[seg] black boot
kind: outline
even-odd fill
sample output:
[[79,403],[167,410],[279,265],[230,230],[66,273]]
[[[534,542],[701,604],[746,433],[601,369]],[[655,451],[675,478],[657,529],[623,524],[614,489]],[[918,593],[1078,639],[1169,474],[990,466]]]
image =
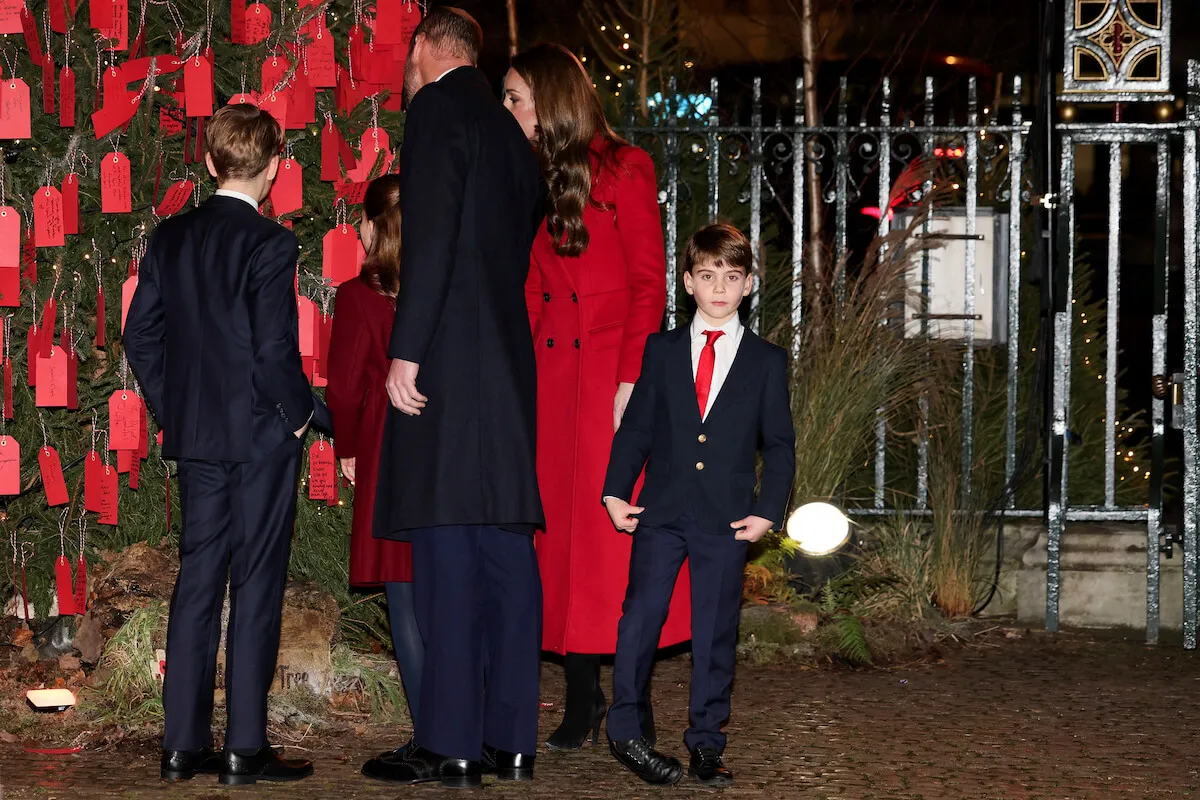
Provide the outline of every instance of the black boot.
[[580,749],[590,734],[593,745],[596,741],[602,721],[607,711],[607,702],[599,683],[600,656],[566,653],[564,663],[567,684],[564,717],[559,727],[546,742],[550,749],[571,750]]
[[642,720],[643,737],[652,749],[656,744],[656,731],[651,696],[650,680],[647,680],[641,700]]

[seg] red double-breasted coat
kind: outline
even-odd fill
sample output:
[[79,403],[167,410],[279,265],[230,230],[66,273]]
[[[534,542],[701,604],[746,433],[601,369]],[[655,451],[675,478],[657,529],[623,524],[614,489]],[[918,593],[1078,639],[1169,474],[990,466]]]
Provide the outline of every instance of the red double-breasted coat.
[[[535,344],[537,371],[537,470],[547,529],[535,538],[543,588],[543,649],[559,653],[613,654],[628,575],[632,537],[614,529],[600,499],[613,437],[613,406],[618,383],[638,380],[646,336],[660,329],[665,305],[665,258],[654,166],[647,152],[629,145],[609,153],[606,141],[598,138],[592,147],[594,203],[585,208],[584,219],[591,241],[580,257],[559,256],[544,225],[534,243],[526,292]],[[690,639],[690,609],[688,572],[686,564],[678,580],[659,646],[668,646]]]
[[337,290],[328,359],[328,381],[325,398],[334,421],[335,453],[338,458],[355,458],[355,488],[350,551],[349,581],[352,586],[372,586],[387,582],[413,580],[410,543],[374,538],[372,534],[374,505],[383,432],[389,401],[385,387],[389,367],[388,348],[395,311],[392,299],[377,292],[359,277],[341,284]]

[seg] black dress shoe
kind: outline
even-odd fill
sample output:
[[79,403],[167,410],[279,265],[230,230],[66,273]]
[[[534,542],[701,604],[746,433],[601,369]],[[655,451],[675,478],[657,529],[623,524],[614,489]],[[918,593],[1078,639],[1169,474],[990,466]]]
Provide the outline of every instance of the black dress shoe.
[[480,762],[441,756],[414,744],[405,755],[400,755],[401,749],[388,754],[388,758],[381,757],[370,760],[361,769],[365,776],[382,781],[405,784],[415,784],[438,781],[446,788],[478,788],[482,783]]
[[721,754],[715,749],[711,748],[699,747],[692,754],[689,769],[689,775],[695,778],[703,785],[711,787],[725,787],[733,784],[733,774],[727,769],[723,763]]
[[533,781],[535,755],[513,753],[497,749],[485,744],[483,748],[481,765],[483,773],[496,775],[499,780],[518,781]]
[[219,772],[222,764],[220,756],[210,749],[206,748],[199,751],[164,750],[161,759],[160,776],[163,781],[174,782],[192,779],[196,774],[215,774]]
[[375,757],[375,760],[388,761],[401,761],[417,746],[414,739],[410,739],[407,743],[390,751],[382,752]]
[[227,749],[224,753],[224,762],[219,775],[219,783],[226,785],[250,785],[260,781],[282,782],[300,780],[313,774],[313,764],[307,760],[293,760],[285,759],[273,747],[264,747],[253,755],[244,756]]
[[643,738],[624,741],[616,741],[609,738],[610,752],[617,760],[637,776],[648,783],[656,785],[673,785],[679,781],[683,773],[682,764],[678,759],[666,756],[653,749]]

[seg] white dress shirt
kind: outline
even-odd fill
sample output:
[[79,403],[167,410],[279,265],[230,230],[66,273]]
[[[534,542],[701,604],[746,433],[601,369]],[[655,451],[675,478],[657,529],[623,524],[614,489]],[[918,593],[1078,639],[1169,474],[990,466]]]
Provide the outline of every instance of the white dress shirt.
[[447,70],[440,75],[438,77],[434,82],[438,82],[447,75],[456,69],[462,68],[459,66],[457,67],[453,67]]
[[744,328],[737,313],[720,328],[714,328],[706,324],[697,313],[693,318],[690,328],[692,365],[692,375],[695,380],[702,351],[707,341],[704,330],[720,330],[725,334],[715,340],[714,344],[715,356],[713,372],[707,403],[702,419],[706,418],[714,403],[727,377],[741,342]]
[[243,193],[227,189],[217,189],[213,195],[235,198],[247,203],[253,207],[257,212],[259,208],[259,203],[250,196]]

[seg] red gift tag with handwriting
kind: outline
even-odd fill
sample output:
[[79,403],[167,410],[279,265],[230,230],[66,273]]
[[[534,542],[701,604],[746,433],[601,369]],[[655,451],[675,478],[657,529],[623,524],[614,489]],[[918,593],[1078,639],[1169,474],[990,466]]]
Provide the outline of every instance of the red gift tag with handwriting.
[[114,27],[116,20],[116,0],[89,0],[89,17],[90,27],[100,30]]
[[288,86],[283,80],[290,68],[290,61],[287,57],[277,54],[273,54],[265,59],[260,69],[261,83],[261,93],[266,96],[273,92],[283,92]]
[[30,89],[23,79],[10,77],[0,81],[0,139],[28,139],[31,135],[31,122]]
[[311,40],[306,46],[306,57],[309,83],[315,88],[334,88],[337,84],[337,68],[334,39],[332,35],[322,23],[321,28],[313,34]]
[[92,512],[100,512],[100,503],[101,481],[103,476],[104,464],[97,450],[91,450],[85,459],[84,478],[84,491],[85,510]]
[[266,93],[259,98],[258,107],[269,112],[271,115],[279,124],[281,128],[285,127],[287,115],[287,93],[283,91]]
[[311,357],[315,356],[317,307],[312,300],[301,295],[298,299],[299,333],[299,341],[300,353],[302,357]]
[[43,113],[47,115],[54,114],[56,110],[55,99],[56,77],[54,60],[48,53],[44,58],[42,64],[42,87]]
[[302,170],[298,162],[294,159],[289,158],[281,161],[269,195],[276,216],[284,215],[301,209],[303,205],[302,192]]
[[12,436],[0,435],[0,495],[19,495],[21,491],[20,458],[20,447],[18,443]]
[[290,130],[304,129],[308,124],[316,121],[315,91],[301,67],[296,71],[289,86],[288,117],[286,128]]
[[65,408],[68,404],[68,368],[66,351],[61,347],[53,346],[49,357],[37,356],[36,361],[36,380],[35,405],[40,408]]
[[122,299],[121,330],[123,334],[130,305],[138,283],[138,279],[137,275],[133,275],[125,280],[122,285]]
[[331,494],[336,493],[336,468],[333,447],[322,438],[309,447],[309,498],[313,500],[327,500]]
[[101,191],[102,213],[127,213],[131,211],[131,173],[129,160],[123,153],[113,152],[101,158]]
[[326,233],[323,239],[322,275],[336,286],[357,276],[357,250],[359,243],[357,232],[353,226],[343,224]]
[[245,13],[244,38],[246,44],[256,44],[265,40],[271,32],[272,20],[272,14],[270,8],[262,3],[253,3],[247,7]]
[[20,267],[0,267],[0,307],[16,308],[20,306],[20,294],[21,272]]
[[158,217],[170,217],[183,209],[192,196],[195,186],[191,180],[182,180],[169,187],[165,193],[155,212]]
[[178,107],[161,106],[159,110],[159,125],[160,133],[164,136],[169,137],[177,135],[183,131],[185,117],[182,109]]
[[75,235],[79,233],[79,176],[74,173],[69,173],[64,178],[60,193],[62,201],[63,227],[64,233],[68,235]]
[[19,268],[21,264],[21,221],[19,212],[11,206],[1,206],[0,211],[0,267],[10,267]]
[[138,408],[139,400],[134,392],[126,390],[117,390],[110,397],[108,402],[109,412],[109,449],[135,451],[139,449],[138,435],[140,431],[140,422]]
[[111,25],[99,27],[99,33],[109,41],[103,46],[110,51],[124,51],[128,49],[128,0],[101,0],[101,2],[110,1],[113,9]]
[[13,34],[18,34],[22,33],[21,15],[26,6],[24,0],[0,0],[0,35]]
[[231,0],[230,32],[231,36],[231,42],[235,44],[246,44],[246,5],[244,0]]
[[28,282],[31,285],[37,285],[37,271],[36,248],[34,240],[32,228],[27,226],[25,233],[25,238],[22,245],[22,272],[21,279]]
[[76,123],[76,96],[75,75],[70,66],[64,66],[59,74],[59,126],[63,128],[74,128]]
[[185,61],[183,68],[185,87],[185,112],[187,117],[212,117],[214,105],[213,76],[213,65],[208,59],[199,56],[195,56]]
[[54,343],[54,324],[57,317],[57,304],[52,296],[42,308],[42,317],[39,329],[39,336],[37,352],[40,357],[49,357]]
[[99,498],[98,523],[115,527],[118,523],[119,484],[117,470],[108,465],[102,465],[98,473],[100,483]]
[[27,53],[34,66],[40,67],[46,51],[41,45],[36,21],[28,7],[22,6],[20,13],[20,17]]
[[139,425],[139,432],[138,436],[139,444],[137,455],[139,459],[144,459],[148,457],[149,453],[149,438],[148,415],[147,407],[143,398],[138,397]]
[[134,491],[138,490],[140,483],[140,473],[142,464],[142,460],[132,453],[133,457],[129,472],[129,488]]
[[69,22],[73,23],[76,10],[74,0],[49,0],[48,7],[51,30],[60,34],[67,34]]
[[63,200],[58,188],[51,186],[43,186],[34,191],[35,242],[37,247],[60,247],[65,245],[65,234]]
[[39,451],[38,458],[41,477],[48,505],[52,507],[66,504],[69,499],[59,455],[55,448],[48,446],[44,446]]

